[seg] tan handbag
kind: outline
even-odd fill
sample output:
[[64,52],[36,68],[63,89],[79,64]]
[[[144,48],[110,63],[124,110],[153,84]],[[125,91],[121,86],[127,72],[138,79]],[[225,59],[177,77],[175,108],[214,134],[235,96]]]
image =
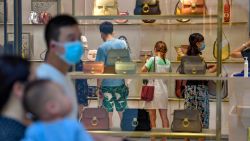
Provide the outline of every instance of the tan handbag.
[[105,15],[109,16],[113,15],[117,15],[119,14],[118,9],[118,4],[117,0],[95,0],[94,8],[93,13],[93,15],[98,16],[105,16]]
[[102,74],[104,71],[104,63],[102,62],[84,62],[83,65],[83,71],[84,73],[97,74]]
[[174,113],[173,121],[171,126],[171,130],[174,132],[191,132],[198,133],[202,132],[202,124],[200,115],[199,111],[195,109],[196,110],[183,109],[185,110],[175,110]]
[[205,0],[181,0],[182,5],[180,10],[181,15],[186,15],[199,14],[203,15],[201,14],[205,14],[207,13],[207,9],[206,5]]
[[175,46],[175,48],[177,55],[177,61],[180,61],[182,57],[186,55],[189,45],[178,45],[180,46]]
[[137,64],[132,62],[116,62],[115,65],[115,72],[118,74],[135,74],[136,72]]

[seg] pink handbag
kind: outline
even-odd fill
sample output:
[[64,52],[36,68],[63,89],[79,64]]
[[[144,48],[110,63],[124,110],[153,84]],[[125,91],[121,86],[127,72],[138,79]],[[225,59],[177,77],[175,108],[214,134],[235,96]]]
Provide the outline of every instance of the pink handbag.
[[108,113],[105,109],[101,108],[87,108],[83,111],[81,119],[81,122],[87,130],[109,130],[109,118]]
[[[114,21],[117,23],[127,23],[129,21],[126,19],[118,19]],[[128,16],[130,14],[127,12],[119,12],[119,16]]]
[[145,86],[142,86],[141,96],[141,100],[148,101],[148,102],[153,100],[154,96],[154,91],[155,87],[153,86],[143,85]]
[[45,11],[40,13],[39,14],[39,23],[43,24],[47,24],[52,17],[51,14]]
[[102,62],[84,62],[83,65],[83,72],[85,73],[98,74],[102,74],[104,71],[104,63]]

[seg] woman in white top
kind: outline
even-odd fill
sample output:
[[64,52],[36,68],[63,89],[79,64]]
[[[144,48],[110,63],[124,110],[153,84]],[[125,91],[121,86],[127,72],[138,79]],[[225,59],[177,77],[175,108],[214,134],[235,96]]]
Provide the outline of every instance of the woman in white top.
[[[155,87],[154,94],[154,98],[153,100],[149,102],[145,102],[145,104],[144,108],[149,110],[148,111],[150,116],[151,127],[154,128],[156,127],[156,110],[160,110],[159,111],[161,117],[162,123],[163,128],[168,128],[169,126],[169,122],[167,114],[168,104],[168,92],[167,87],[164,80],[159,79],[155,79],[154,81],[153,79],[153,84]],[[167,49],[166,43],[162,41],[158,41],[155,45],[154,50],[155,53],[155,57],[151,57],[142,68],[142,72],[150,72],[163,73],[170,72],[171,70],[171,65],[170,60],[166,59]],[[162,138],[163,141],[167,139],[166,138]],[[153,141],[156,139],[152,138],[151,140]]]

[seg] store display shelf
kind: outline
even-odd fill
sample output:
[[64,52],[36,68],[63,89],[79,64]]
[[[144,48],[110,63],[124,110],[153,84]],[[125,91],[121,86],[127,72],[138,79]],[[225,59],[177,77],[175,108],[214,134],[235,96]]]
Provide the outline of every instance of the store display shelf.
[[228,78],[224,77],[216,77],[216,74],[214,73],[209,73],[202,75],[198,74],[194,75],[188,75],[172,73],[145,73],[127,74],[107,74],[109,73],[101,74],[87,74],[83,72],[68,72],[69,76],[73,79],[87,79],[91,78],[102,79],[173,79],[192,80],[225,80]]
[[171,19],[175,19],[173,20],[180,19],[208,19],[215,18],[215,19],[219,16],[215,15],[204,15],[206,16],[200,15],[189,15],[185,16],[181,15],[133,15],[131,16],[76,16],[74,17],[78,19],[79,20],[108,20],[123,19],[134,20],[151,19],[164,19],[162,20]]
[[[184,99],[182,98],[170,97],[169,96],[168,101],[172,101],[175,102],[178,101],[176,102],[182,101],[183,103]],[[128,97],[127,100],[130,101],[142,101],[140,97],[136,97],[134,96],[132,97]],[[97,97],[88,97],[88,100],[97,100]],[[227,103],[230,101],[228,100],[230,99],[226,98],[221,101]],[[216,102],[216,99],[210,99],[210,102]]]
[[118,129],[113,129],[115,130],[105,131],[88,131],[89,133],[94,134],[104,135],[113,136],[128,137],[137,138],[154,137],[161,137],[178,138],[183,138],[187,137],[192,138],[201,138],[214,139],[216,136],[215,130],[203,130],[203,132],[201,133],[187,133],[175,132],[171,132],[170,129],[152,129],[152,131],[122,131]]
[[[217,25],[217,22],[194,22],[180,23],[174,22],[176,23],[151,23],[153,24],[145,23],[141,23],[143,22],[138,23],[134,22],[136,23],[131,23],[127,22],[129,23],[120,23],[122,24],[117,23],[113,23],[114,25],[119,26],[141,26],[139,25],[146,26],[159,26],[163,25],[161,26],[170,25],[176,26],[189,25]],[[248,24],[248,22],[227,22],[222,24],[225,26],[242,25]],[[79,25],[82,26],[92,26],[90,25],[96,26],[101,24],[99,23],[88,23],[80,22]],[[21,25],[26,26],[39,26],[43,27],[46,25],[44,24],[30,24],[26,23]],[[13,23],[8,23],[7,25],[11,26],[15,25]],[[0,26],[2,26],[5,24],[1,23],[0,22]]]

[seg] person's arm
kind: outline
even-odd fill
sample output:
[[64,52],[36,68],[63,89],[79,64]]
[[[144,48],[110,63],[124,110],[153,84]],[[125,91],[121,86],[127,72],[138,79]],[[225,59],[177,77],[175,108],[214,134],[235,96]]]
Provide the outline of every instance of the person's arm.
[[153,66],[154,59],[152,56],[145,64],[141,69],[141,72],[148,72],[150,70],[151,66],[153,67],[152,64]]
[[[96,60],[96,62],[104,62],[105,64],[105,55],[103,50],[100,46],[97,51]],[[101,90],[100,92],[101,87],[102,79],[97,79],[97,92],[96,93],[99,98],[100,94]]]
[[243,51],[246,47],[250,46],[250,40],[248,41],[245,43],[244,43],[239,47],[233,50],[230,55],[232,58],[242,58],[243,57],[241,51],[242,53],[242,49]]

